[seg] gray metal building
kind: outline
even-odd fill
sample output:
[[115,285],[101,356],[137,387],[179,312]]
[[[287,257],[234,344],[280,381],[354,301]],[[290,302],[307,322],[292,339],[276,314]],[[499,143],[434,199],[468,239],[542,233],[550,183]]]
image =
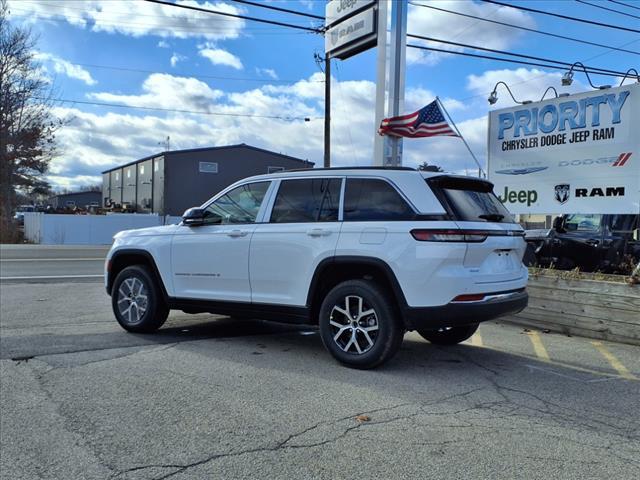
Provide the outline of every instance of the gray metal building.
[[75,207],[85,209],[92,205],[101,205],[101,194],[97,191],[86,191],[84,192],[77,192],[54,195],[47,200],[47,203],[54,208],[71,208]]
[[136,212],[179,216],[188,208],[199,205],[224,188],[238,180],[254,175],[270,173],[282,170],[306,168],[313,168],[315,163],[244,144],[227,146],[182,150],[166,151],[102,172],[102,204],[106,207],[113,205],[126,205],[134,208]]

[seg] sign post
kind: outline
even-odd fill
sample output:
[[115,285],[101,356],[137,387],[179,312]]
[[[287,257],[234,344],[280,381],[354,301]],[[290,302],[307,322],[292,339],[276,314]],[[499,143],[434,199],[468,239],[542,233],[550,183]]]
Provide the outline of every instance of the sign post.
[[620,87],[582,93],[489,112],[488,168],[489,178],[494,184],[496,193],[512,213],[522,214],[539,213],[563,213],[616,214],[640,213],[640,83]]

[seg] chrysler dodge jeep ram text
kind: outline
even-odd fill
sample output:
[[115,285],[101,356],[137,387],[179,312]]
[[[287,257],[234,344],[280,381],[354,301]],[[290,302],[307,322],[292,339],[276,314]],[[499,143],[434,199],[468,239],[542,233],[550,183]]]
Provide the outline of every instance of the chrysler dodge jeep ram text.
[[415,330],[431,343],[449,345],[465,341],[476,331],[479,322],[518,312],[527,305],[527,270],[521,262],[525,249],[524,232],[493,193],[493,185],[485,180],[403,168],[335,168],[285,172],[248,178],[231,185],[202,206],[185,211],[181,224],[119,232],[107,257],[105,281],[117,321],[129,332],[150,332],[162,327],[171,308],[194,314],[204,312],[282,322],[317,324],[325,347],[340,363],[359,368],[372,368],[388,360],[399,350],[405,330]]

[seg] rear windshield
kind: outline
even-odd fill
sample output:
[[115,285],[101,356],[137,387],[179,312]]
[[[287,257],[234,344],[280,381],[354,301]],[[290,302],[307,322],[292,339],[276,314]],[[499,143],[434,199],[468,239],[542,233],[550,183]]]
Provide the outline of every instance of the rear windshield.
[[513,217],[496,196],[493,192],[493,186],[489,181],[453,177],[441,176],[431,178],[426,180],[436,195],[455,220],[500,223],[514,223]]

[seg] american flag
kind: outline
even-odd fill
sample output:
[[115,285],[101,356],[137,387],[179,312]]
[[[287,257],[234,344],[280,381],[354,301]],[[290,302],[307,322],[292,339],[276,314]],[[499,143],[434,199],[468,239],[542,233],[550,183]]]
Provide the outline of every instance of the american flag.
[[416,112],[406,115],[383,119],[378,131],[380,135],[388,135],[413,138],[421,137],[442,136],[458,136],[458,134],[450,127],[443,114],[438,104],[437,99]]

